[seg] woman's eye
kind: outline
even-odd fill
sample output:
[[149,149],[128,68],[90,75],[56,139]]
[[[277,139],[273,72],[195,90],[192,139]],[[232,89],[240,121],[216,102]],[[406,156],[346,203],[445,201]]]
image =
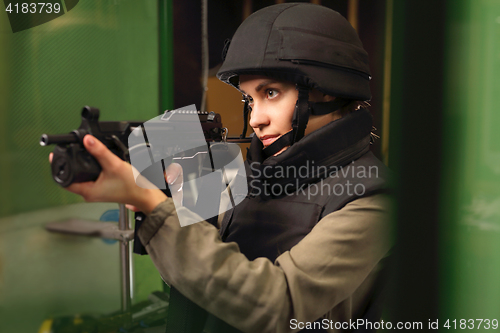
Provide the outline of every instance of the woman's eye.
[[271,99],[275,98],[278,94],[278,91],[273,89],[268,89],[266,93],[267,94],[267,98]]

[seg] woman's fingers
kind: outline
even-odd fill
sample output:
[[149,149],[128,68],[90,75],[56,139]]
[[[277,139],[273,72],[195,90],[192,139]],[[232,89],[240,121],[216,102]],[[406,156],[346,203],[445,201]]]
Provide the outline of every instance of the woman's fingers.
[[183,197],[183,193],[182,189],[183,185],[183,170],[181,165],[177,163],[171,163],[167,168],[164,175],[167,182],[172,195],[172,199],[173,199],[176,205],[182,205]]
[[110,167],[114,167],[124,162],[114,154],[101,142],[91,135],[86,135],[83,141],[84,145],[88,152],[96,158],[99,163],[103,168]]
[[[120,158],[113,154],[107,147],[94,137],[91,135],[85,135],[83,142],[85,147],[89,153],[95,157],[101,166],[108,166],[115,165],[122,162]],[[52,151],[49,155],[49,162],[52,163],[53,155]]]
[[102,169],[98,177],[95,181],[80,183],[73,183],[65,189],[80,195],[88,202],[108,202],[129,203],[133,204],[139,196],[138,192],[142,193],[142,189],[136,186],[134,180],[130,164],[126,163],[114,154],[100,141],[91,135],[85,135],[83,142],[86,149],[97,161]]
[[139,212],[140,210],[136,207],[134,205],[126,204],[126,206],[125,204],[126,208],[134,212]]
[[177,163],[173,163],[169,165],[165,171],[165,178],[168,184],[172,185],[184,182],[183,181],[183,170],[181,165]]
[[80,195],[84,198],[85,201],[89,202],[96,201],[91,194],[96,192],[94,190],[95,182],[85,182],[81,183],[73,183],[69,186],[65,188],[67,190],[73,193]]
[[[166,196],[159,190],[155,187],[147,189],[136,185],[134,176],[131,165],[122,160],[114,154],[102,143],[97,139],[89,134],[84,137],[83,143],[87,151],[96,158],[102,169],[97,180],[81,183],[74,183],[65,188],[69,191],[81,195],[88,202],[115,202],[119,203],[130,204],[134,211],[141,211],[148,213],[152,211],[156,205],[165,200]],[[173,169],[172,174],[178,176],[179,168]],[[53,154],[49,154],[49,161],[52,162]],[[182,175],[182,167],[180,172]]]

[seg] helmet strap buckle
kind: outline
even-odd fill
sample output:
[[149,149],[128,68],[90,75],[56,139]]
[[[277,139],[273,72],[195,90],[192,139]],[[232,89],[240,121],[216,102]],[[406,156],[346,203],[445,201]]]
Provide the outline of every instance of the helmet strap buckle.
[[298,91],[298,98],[296,104],[292,121],[293,139],[293,143],[297,142],[304,136],[306,127],[307,127],[310,112],[309,107],[309,90],[307,87],[297,84],[296,88]]

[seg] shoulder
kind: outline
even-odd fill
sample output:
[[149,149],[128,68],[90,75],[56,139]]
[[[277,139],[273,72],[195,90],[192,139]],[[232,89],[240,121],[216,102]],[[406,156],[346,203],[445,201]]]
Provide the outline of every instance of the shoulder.
[[[277,258],[277,263],[284,271],[293,294],[295,289],[304,298],[302,290],[319,290],[326,295],[330,295],[329,309],[354,294],[389,251],[392,244],[391,219],[390,209],[391,203],[390,197],[384,194],[377,194],[360,198],[349,203],[342,208],[323,217],[315,226],[300,242]],[[311,304],[318,304],[317,296],[310,300]]]
[[392,242],[392,233],[391,200],[389,196],[385,194],[376,194],[370,196],[359,198],[349,203],[342,208],[327,215],[320,219],[311,231],[297,246],[301,249],[312,247],[317,247],[329,250],[324,253],[340,253],[344,256],[348,253],[354,257],[359,258],[373,251],[379,253],[379,260],[386,253],[391,246]]
[[355,247],[359,250],[363,249],[368,251],[372,250],[379,251],[380,255],[386,253],[393,243],[393,237],[392,198],[387,194],[381,193],[358,198],[350,202],[340,209],[324,216],[316,225],[308,236],[310,241],[343,244],[349,247]]
[[375,213],[377,212],[382,213],[390,213],[392,204],[392,199],[390,195],[386,193],[380,193],[362,197],[360,197],[350,202],[337,212],[343,211],[345,213],[355,213],[359,214],[370,213],[370,212]]
[[392,199],[390,195],[385,193],[378,193],[372,195],[361,197],[349,202],[342,208],[328,214],[321,218],[317,225],[336,223],[337,225],[345,223],[351,225],[359,224],[364,225],[380,223],[389,225],[392,218]]

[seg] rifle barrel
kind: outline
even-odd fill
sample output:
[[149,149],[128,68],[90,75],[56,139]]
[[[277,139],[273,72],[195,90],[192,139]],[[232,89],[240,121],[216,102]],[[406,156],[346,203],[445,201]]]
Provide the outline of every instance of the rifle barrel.
[[70,134],[53,135],[43,134],[42,135],[40,139],[40,144],[41,146],[45,146],[53,144],[67,144],[80,142],[79,141],[75,134],[70,133]]

